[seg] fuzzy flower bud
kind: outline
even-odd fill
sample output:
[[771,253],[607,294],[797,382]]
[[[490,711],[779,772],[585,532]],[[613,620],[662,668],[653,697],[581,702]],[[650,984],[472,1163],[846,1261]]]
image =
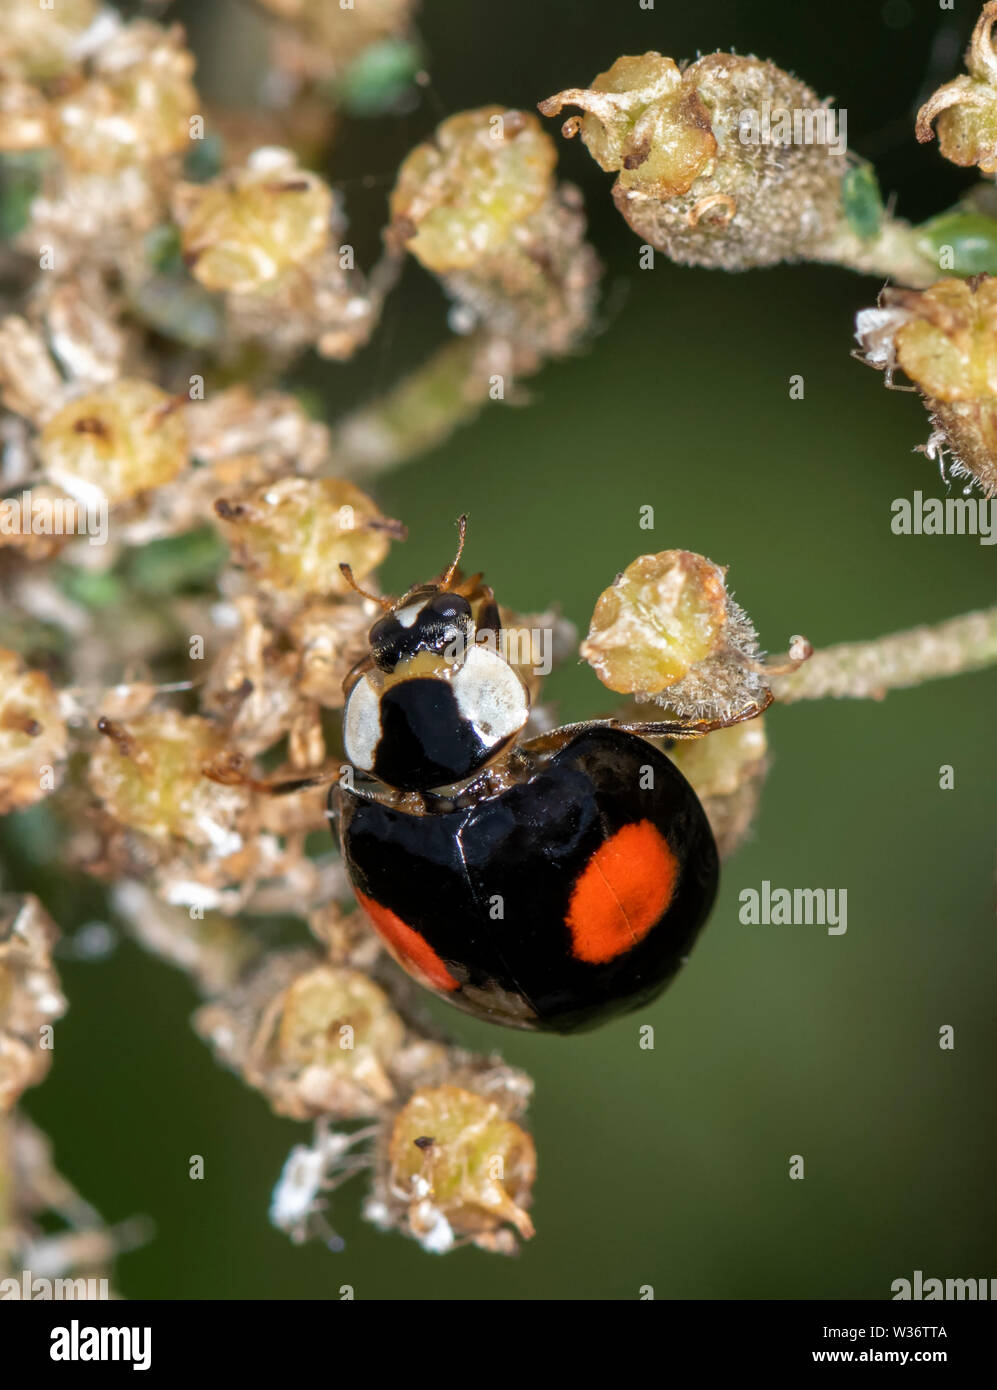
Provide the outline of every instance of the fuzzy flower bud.
[[707,718],[724,717],[739,707],[763,700],[766,691],[755,631],[745,613],[727,596],[724,569],[692,552],[672,550],[636,558],[599,597],[581,654],[607,688],[666,705],[681,717]]
[[316,595],[347,594],[351,588],[341,572],[340,564],[349,564],[358,583],[387,556],[391,539],[405,536],[401,524],[384,517],[369,497],[352,484],[333,478],[311,479],[288,477],[260,488],[241,501],[218,500],[214,506],[227,536],[236,546],[238,561],[250,570],[261,587],[300,598]]
[[919,111],[916,126],[917,139],[924,144],[937,136],[942,155],[957,166],[978,166],[983,173],[992,174],[997,170],[997,51],[994,47],[992,33],[997,17],[997,0],[988,0],[977,21],[965,59],[968,75],[962,75],[938,89]]
[[188,464],[186,425],[174,399],[152,383],[124,377],[114,383],[71,400],[46,421],[39,440],[39,451],[45,475],[70,495],[86,503],[105,498],[112,506],[172,481]]
[[834,116],[813,90],[769,62],[728,53],[712,53],[683,69],[655,51],[639,56],[622,56],[587,89],[569,88],[539,103],[542,114],[556,117],[565,106],[576,106],[586,114],[567,120],[562,132],[569,137],[579,134],[602,169],[619,174],[612,193],[618,209],[639,237],[677,262],[734,270],[770,265],[785,260],[820,258],[842,222],[842,181],[847,169],[843,148],[828,138]]
[[966,280],[942,279],[926,291],[885,288],[876,308],[858,313],[855,332],[867,363],[886,372],[888,381],[899,366],[919,389],[935,429],[925,451],[933,458],[950,451],[954,472],[973,478],[988,497],[997,493],[997,278],[982,274]]

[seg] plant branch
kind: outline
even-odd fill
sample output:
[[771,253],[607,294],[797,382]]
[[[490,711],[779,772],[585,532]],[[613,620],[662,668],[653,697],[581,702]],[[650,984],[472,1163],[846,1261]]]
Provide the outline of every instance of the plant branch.
[[818,651],[794,674],[773,678],[772,688],[777,701],[788,703],[806,699],[837,698],[883,698],[889,690],[915,686],[935,678],[976,671],[997,663],[997,606],[945,621],[933,627],[922,626],[867,642],[841,644]]
[[913,288],[928,288],[939,278],[940,273],[937,258],[933,258],[919,238],[918,229],[899,219],[884,217],[880,231],[873,240],[863,240],[845,224],[827,246],[822,249],[816,259],[844,266],[858,273],[888,278],[901,285]]
[[488,397],[489,379],[481,364],[485,343],[481,334],[446,342],[442,348],[382,398],[358,409],[339,423],[333,437],[332,457],[336,474],[368,479],[444,442],[458,427],[474,418]]

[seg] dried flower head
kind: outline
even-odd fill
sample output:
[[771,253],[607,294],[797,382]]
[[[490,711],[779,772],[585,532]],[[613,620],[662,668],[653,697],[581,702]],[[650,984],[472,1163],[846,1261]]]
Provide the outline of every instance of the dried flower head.
[[393,257],[378,275],[378,287],[372,290],[353,263],[353,250],[341,242],[347,224],[339,201],[321,178],[300,166],[292,151],[270,146],[255,149],[244,165],[226,170],[209,183],[177,185],[172,196],[173,214],[179,226],[184,259],[194,278],[207,289],[225,293],[225,336],[228,349],[242,340],[263,341],[273,357],[289,356],[312,344],[325,357],[347,359],[368,337],[376,322],[384,292],[391,282]]
[[383,516],[371,499],[352,484],[332,477],[314,480],[286,477],[260,488],[238,502],[220,499],[215,505],[226,535],[236,545],[239,562],[248,568],[261,588],[298,598],[350,593],[350,587],[339,566],[348,564],[359,582],[386,557],[392,538],[399,539],[405,534],[400,524]]
[[997,17],[997,0],[988,0],[978,17],[965,58],[968,75],[963,75],[940,87],[919,110],[916,125],[917,140],[924,144],[937,136],[942,155],[955,164],[962,166],[976,166],[984,173],[991,174],[997,170],[997,52],[994,47],[992,33]]
[[0,647],[0,815],[32,805],[54,789],[60,779],[68,741],[66,724],[60,709],[59,698],[48,676],[40,671],[28,669],[16,653]]
[[184,259],[196,279],[208,289],[243,294],[273,285],[284,272],[307,263],[327,245],[334,205],[332,192],[322,179],[299,166],[292,152],[276,148],[256,150],[244,167],[229,170],[208,184],[181,185],[176,194],[174,212],[180,227]]
[[608,689],[664,704],[682,718],[724,718],[742,706],[764,701],[767,689],[754,628],[743,611],[727,594],[724,569],[694,552],[672,550],[636,558],[599,597],[581,654]]
[[104,737],[95,747],[88,770],[91,787],[109,813],[123,825],[161,842],[176,838],[191,845],[209,847],[221,854],[234,854],[244,843],[239,827],[249,803],[249,792],[241,786],[224,786],[206,777],[204,769],[222,756],[226,747],[223,735],[215,724],[198,716],[184,716],[173,710],[153,711],[123,725],[103,717],[98,724]]
[[52,1045],[45,1035],[51,1024],[65,1013],[67,1007],[52,960],[52,950],[60,933],[35,896],[0,895],[0,1115],[10,1110],[25,1089],[43,1080],[51,1065]]
[[602,169],[619,174],[612,192],[618,209],[639,236],[677,262],[737,270],[801,258],[820,259],[841,227],[841,184],[848,167],[842,151],[827,139],[796,140],[792,131],[762,130],[762,112],[799,113],[812,132],[828,122],[829,108],[809,87],[769,62],[729,53],[712,53],[683,69],[657,52],[621,57],[586,89],[571,87],[539,103],[542,114],[555,117],[566,105],[580,108],[586,114],[569,118],[562,130],[567,137],[579,134]]
[[378,1220],[377,1203],[384,1200],[388,1209],[380,1214],[381,1224],[387,1224],[388,1211],[402,1220],[424,1249],[440,1254],[467,1240],[485,1249],[508,1252],[516,1247],[510,1226],[525,1240],[535,1232],[527,1212],[536,1171],[534,1140],[510,1117],[509,1103],[500,1095],[494,1099],[461,1085],[448,1084],[418,1089],[393,1121],[384,1161],[386,1168],[375,1191],[373,1217]]
[[126,167],[160,161],[189,149],[192,116],[198,112],[198,96],[191,80],[195,64],[179,26],[167,30],[146,21],[138,21],[123,26],[94,52],[89,73],[62,84],[66,90],[54,103],[52,129],[54,143],[71,168],[84,173],[109,174]]
[[886,373],[889,385],[898,366],[915,383],[931,416],[934,429],[925,451],[932,457],[950,453],[954,472],[974,479],[988,497],[997,493],[997,278],[983,275],[964,280],[943,278],[926,291],[887,288],[881,294],[877,308],[859,312],[855,325],[864,361]]
[[362,972],[329,964],[310,953],[296,952],[269,958],[242,986],[200,1010],[194,1024],[228,1064],[241,1072],[249,1084],[266,1093],[276,1112],[300,1119],[317,1117],[356,1118],[376,1116],[396,1097],[390,1070],[405,1041],[407,1029],[382,988]]
[[296,649],[286,649],[280,632],[262,622],[257,599],[247,594],[234,602],[235,629],[211,667],[203,692],[202,708],[223,723],[230,750],[248,758],[264,752],[287,734],[291,766],[304,768],[322,763],[325,751],[315,705],[298,686],[298,675],[301,659]]
[[38,83],[54,79],[76,62],[76,50],[82,36],[97,16],[99,8],[97,0],[62,0],[57,6],[26,5],[20,0],[0,0],[0,67],[6,76],[18,74]]
[[172,481],[188,464],[186,424],[175,399],[150,382],[126,377],[70,401],[45,422],[38,445],[42,467],[48,479],[84,503],[104,498],[113,506]]
[[576,191],[555,182],[556,149],[533,115],[500,107],[486,107],[453,115],[439,126],[433,139],[417,147],[402,164],[391,200],[390,239],[405,246],[426,268],[439,275],[459,307],[458,324],[464,331],[482,324],[490,334],[515,345],[519,355],[509,366],[513,372],[535,370],[542,356],[566,352],[576,344],[590,322],[599,264],[584,240],[585,225]]
[[343,682],[348,673],[367,653],[370,617],[365,607],[349,601],[329,603],[321,600],[310,600],[295,614],[288,627],[289,635],[299,659],[297,675],[299,694],[328,709],[340,709],[343,703]]
[[413,255],[429,269],[439,273],[471,268],[504,247],[516,226],[537,210],[549,195],[556,161],[556,150],[534,116],[496,106],[456,114],[439,125],[433,140],[417,147],[401,165],[390,203],[393,228]]

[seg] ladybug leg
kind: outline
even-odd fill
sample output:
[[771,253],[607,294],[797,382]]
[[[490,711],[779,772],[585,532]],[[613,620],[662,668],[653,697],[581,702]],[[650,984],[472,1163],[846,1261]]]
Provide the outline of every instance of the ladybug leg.
[[695,739],[720,729],[731,727],[761,715],[774,700],[770,692],[766,692],[765,697],[748,705],[726,717],[710,720],[637,721],[633,722],[615,718],[589,721],[575,725],[565,726],[559,733],[581,731],[595,727],[611,728],[645,737],[659,737],[677,739]]
[[222,755],[202,768],[203,775],[215,782],[225,785],[241,785],[270,796],[287,795],[304,789],[337,783],[342,775],[342,768],[291,778],[256,779],[249,772],[248,761],[242,753],[231,753]]
[[773,701],[771,692],[766,692],[765,697],[748,705],[726,717],[710,720],[646,722],[629,723],[616,720],[608,721],[610,726],[638,735],[679,739],[694,739],[724,728],[731,727],[761,715]]

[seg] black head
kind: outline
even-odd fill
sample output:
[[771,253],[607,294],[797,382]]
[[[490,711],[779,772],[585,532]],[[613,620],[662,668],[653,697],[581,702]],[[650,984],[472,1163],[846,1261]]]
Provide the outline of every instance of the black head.
[[443,656],[451,652],[457,661],[461,658],[473,636],[473,621],[471,605],[462,595],[446,590],[430,590],[428,596],[410,595],[407,602],[375,622],[369,632],[370,651],[375,665],[386,674],[394,671],[398,664],[422,651],[431,652]]

